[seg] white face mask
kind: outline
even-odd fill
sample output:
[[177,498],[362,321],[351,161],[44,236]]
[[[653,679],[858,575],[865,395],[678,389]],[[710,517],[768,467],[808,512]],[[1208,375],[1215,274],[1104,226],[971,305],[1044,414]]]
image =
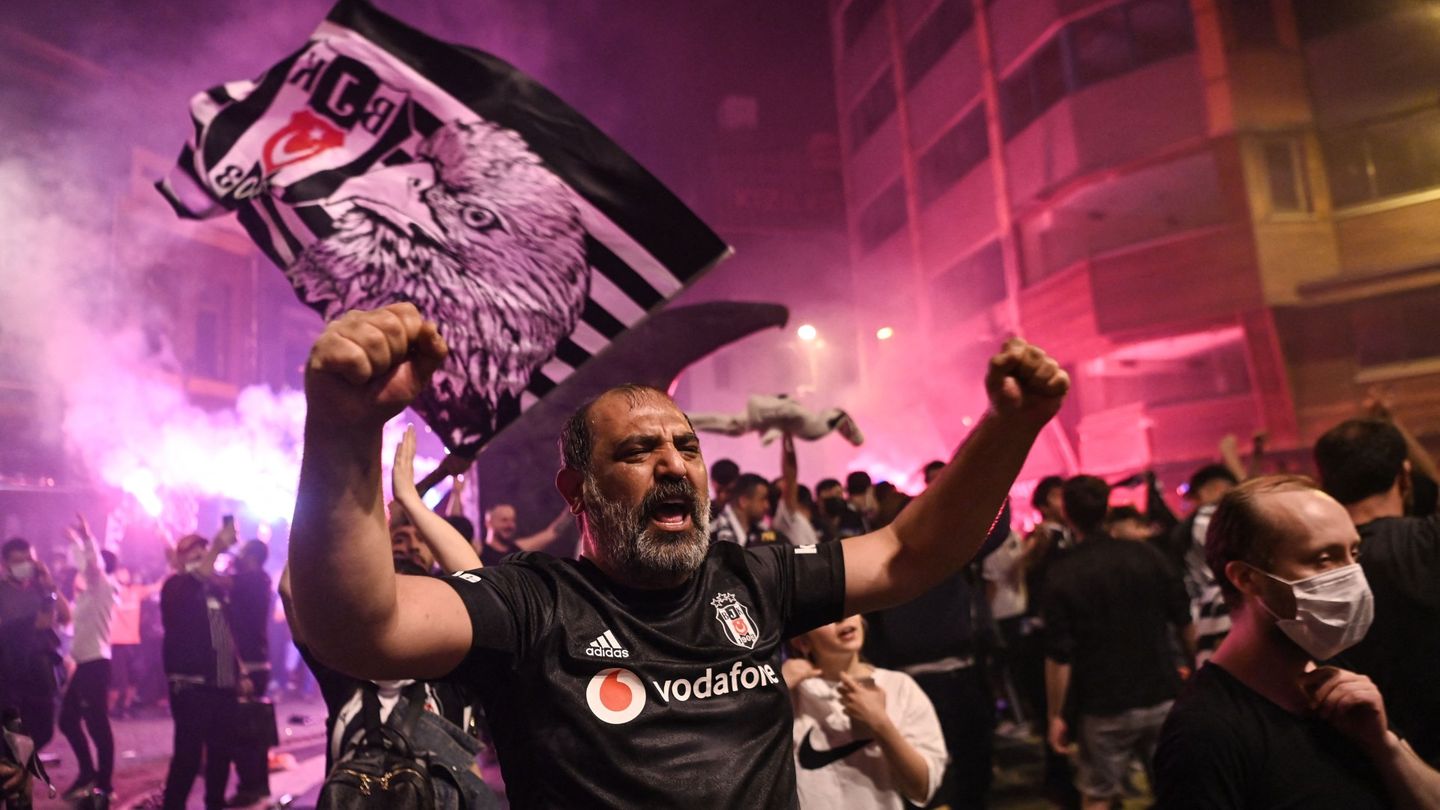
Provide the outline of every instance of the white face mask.
[[1296,607],[1295,619],[1278,617],[1261,599],[1260,605],[1277,620],[1276,626],[1317,661],[1326,661],[1365,638],[1373,618],[1373,596],[1360,564],[1351,564],[1295,581],[1284,580],[1260,569],[1255,569],[1271,579],[1286,585],[1291,589]]
[[10,572],[12,577],[19,581],[28,581],[34,574],[35,568],[33,562],[22,562],[10,566]]

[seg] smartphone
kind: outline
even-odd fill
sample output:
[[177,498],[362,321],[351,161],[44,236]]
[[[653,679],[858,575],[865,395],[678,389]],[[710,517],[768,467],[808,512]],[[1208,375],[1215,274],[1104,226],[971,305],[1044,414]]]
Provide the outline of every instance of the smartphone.
[[234,520],[234,516],[230,514],[222,515],[222,522],[225,527],[233,529],[235,521]]

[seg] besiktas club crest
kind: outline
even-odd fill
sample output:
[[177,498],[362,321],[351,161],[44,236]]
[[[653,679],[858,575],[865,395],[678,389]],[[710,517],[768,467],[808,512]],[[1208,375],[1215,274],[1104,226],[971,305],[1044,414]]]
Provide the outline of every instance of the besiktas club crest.
[[738,646],[753,650],[759,638],[759,631],[746,605],[740,603],[732,593],[718,593],[711,603],[716,609],[716,618],[722,626],[729,640]]

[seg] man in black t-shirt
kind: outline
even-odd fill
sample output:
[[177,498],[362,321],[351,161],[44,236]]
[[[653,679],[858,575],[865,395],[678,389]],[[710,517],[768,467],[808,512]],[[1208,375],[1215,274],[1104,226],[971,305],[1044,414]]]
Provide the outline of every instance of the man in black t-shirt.
[[1102,529],[1111,488],[1098,477],[1082,475],[1067,480],[1062,487],[1065,513],[1081,542],[1051,568],[1047,578],[1042,609],[1046,658],[1048,741],[1053,750],[1063,751],[1078,743],[1076,783],[1085,807],[1105,808],[1126,791],[1131,764],[1137,761],[1148,767],[1162,722],[1180,685],[1169,645],[1172,632],[1190,659],[1194,654],[1194,638],[1187,595],[1177,572],[1165,560],[1162,553],[1143,540],[1117,540],[1106,535]]
[[1393,424],[1380,420],[1349,420],[1328,431],[1316,443],[1314,454],[1324,489],[1346,508],[1361,537],[1360,563],[1374,595],[1375,619],[1365,638],[1344,656],[1344,664],[1374,679],[1384,697],[1393,723],[1421,757],[1434,764],[1440,763],[1440,689],[1435,688],[1436,673],[1440,671],[1440,517],[1405,517],[1406,494],[1411,490],[1412,475],[1405,436]]
[[683,414],[663,391],[638,385],[615,388],[574,412],[561,435],[562,465],[555,481],[582,533],[582,558],[574,561],[522,553],[501,566],[456,573],[443,581],[394,575],[385,548],[379,459],[382,424],[414,400],[447,353],[437,329],[406,303],[371,312],[351,312],[332,322],[312,350],[306,373],[306,445],[290,548],[296,616],[317,658],[356,677],[453,677],[477,688],[492,728],[511,803],[514,807],[792,807],[795,801],[789,697],[779,674],[781,641],[825,623],[908,601],[958,571],[978,550],[1035,438],[1062,403],[1069,379],[1051,358],[1023,341],[1012,340],[992,359],[985,383],[993,405],[934,485],[882,531],[818,546],[708,544],[707,476],[698,438]]
[[1385,704],[1374,684],[1363,675],[1315,664],[1352,645],[1370,623],[1370,595],[1355,557],[1360,540],[1344,509],[1305,478],[1269,475],[1242,483],[1222,499],[1207,530],[1207,558],[1232,607],[1233,628],[1210,661],[1195,674],[1165,724],[1155,759],[1157,806],[1173,810],[1240,808],[1306,808],[1310,810],[1440,806],[1440,774],[1430,768],[1388,727]]

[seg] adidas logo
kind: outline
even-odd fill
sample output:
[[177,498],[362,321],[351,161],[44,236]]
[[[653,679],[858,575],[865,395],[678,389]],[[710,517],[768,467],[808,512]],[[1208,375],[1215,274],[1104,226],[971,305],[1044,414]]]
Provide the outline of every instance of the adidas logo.
[[628,650],[623,647],[610,630],[606,630],[586,647],[585,654],[592,657],[617,658],[627,658],[631,655]]

